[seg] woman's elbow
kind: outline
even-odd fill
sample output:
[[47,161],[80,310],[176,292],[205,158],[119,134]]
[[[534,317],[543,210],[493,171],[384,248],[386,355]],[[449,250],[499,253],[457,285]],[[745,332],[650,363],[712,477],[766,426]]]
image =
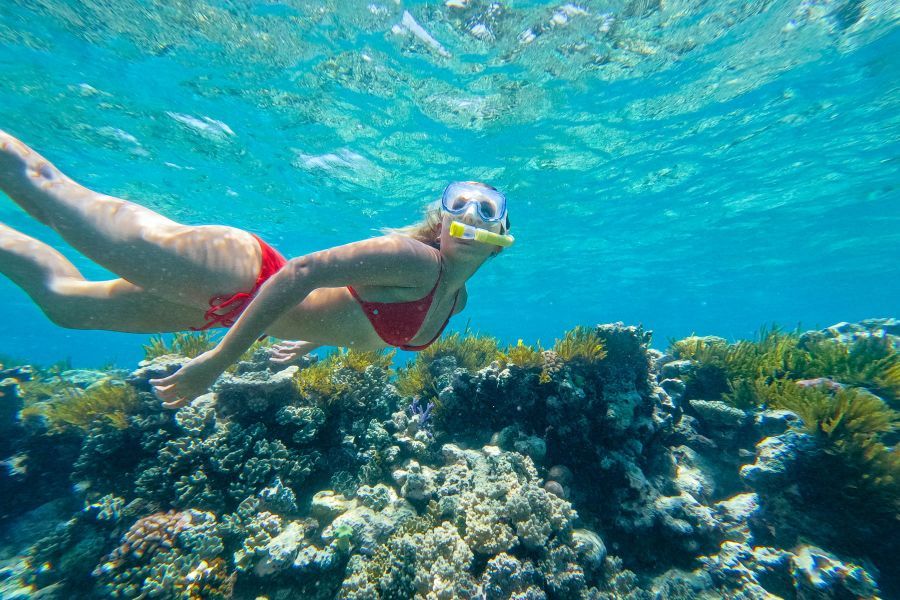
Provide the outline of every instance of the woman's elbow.
[[323,282],[324,270],[320,261],[313,256],[307,255],[290,259],[283,269],[281,274],[288,284],[293,288],[302,288],[307,291],[323,286]]
[[299,257],[288,260],[286,264],[280,269],[272,279],[273,283],[277,282],[279,288],[284,288],[295,289],[299,286],[307,287],[310,279],[311,266],[307,257]]
[[313,267],[313,261],[311,257],[305,255],[305,256],[296,257],[289,260],[282,270],[287,276],[296,277],[300,277],[309,276]]

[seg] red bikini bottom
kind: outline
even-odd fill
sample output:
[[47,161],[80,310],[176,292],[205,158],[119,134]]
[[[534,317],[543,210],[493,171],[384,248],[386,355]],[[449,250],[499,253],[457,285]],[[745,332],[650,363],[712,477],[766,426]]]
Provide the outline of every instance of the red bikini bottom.
[[238,292],[229,297],[215,296],[209,300],[210,309],[205,312],[204,316],[206,323],[200,327],[190,327],[194,331],[201,331],[216,326],[231,327],[253,299],[263,283],[280,270],[288,261],[276,250],[255,235],[251,234],[258,242],[262,252],[262,257],[259,275],[253,288],[248,292]]

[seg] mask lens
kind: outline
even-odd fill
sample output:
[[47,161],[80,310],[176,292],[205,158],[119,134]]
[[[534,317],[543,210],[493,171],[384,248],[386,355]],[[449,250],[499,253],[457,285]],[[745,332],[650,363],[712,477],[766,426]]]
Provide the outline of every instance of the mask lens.
[[457,195],[457,196],[450,198],[447,206],[448,210],[456,211],[461,210],[468,204],[468,199],[461,195]]
[[453,214],[461,214],[470,203],[475,203],[479,214],[484,221],[495,221],[500,219],[505,211],[505,198],[498,192],[478,186],[476,187],[467,182],[458,182],[449,185],[445,191],[442,200],[443,208]]
[[491,201],[487,200],[481,200],[478,205],[479,211],[483,219],[492,219],[496,218],[497,212],[497,208],[495,204]]

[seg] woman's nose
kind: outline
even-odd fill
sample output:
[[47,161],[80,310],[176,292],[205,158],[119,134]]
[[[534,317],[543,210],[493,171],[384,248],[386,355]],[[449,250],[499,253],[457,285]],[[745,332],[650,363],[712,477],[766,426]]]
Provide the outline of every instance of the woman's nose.
[[479,213],[477,211],[477,204],[474,202],[470,202],[466,207],[465,212],[461,215],[463,221],[467,224],[474,224],[481,221]]

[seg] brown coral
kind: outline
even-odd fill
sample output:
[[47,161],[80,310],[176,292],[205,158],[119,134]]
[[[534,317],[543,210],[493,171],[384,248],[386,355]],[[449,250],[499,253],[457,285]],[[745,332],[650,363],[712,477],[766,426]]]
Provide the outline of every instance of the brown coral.
[[114,569],[130,558],[139,560],[144,558],[148,559],[161,550],[168,550],[172,548],[179,533],[189,527],[193,520],[192,515],[188,512],[171,511],[155,513],[139,519],[123,536],[121,545],[110,554],[104,562],[104,569]]

